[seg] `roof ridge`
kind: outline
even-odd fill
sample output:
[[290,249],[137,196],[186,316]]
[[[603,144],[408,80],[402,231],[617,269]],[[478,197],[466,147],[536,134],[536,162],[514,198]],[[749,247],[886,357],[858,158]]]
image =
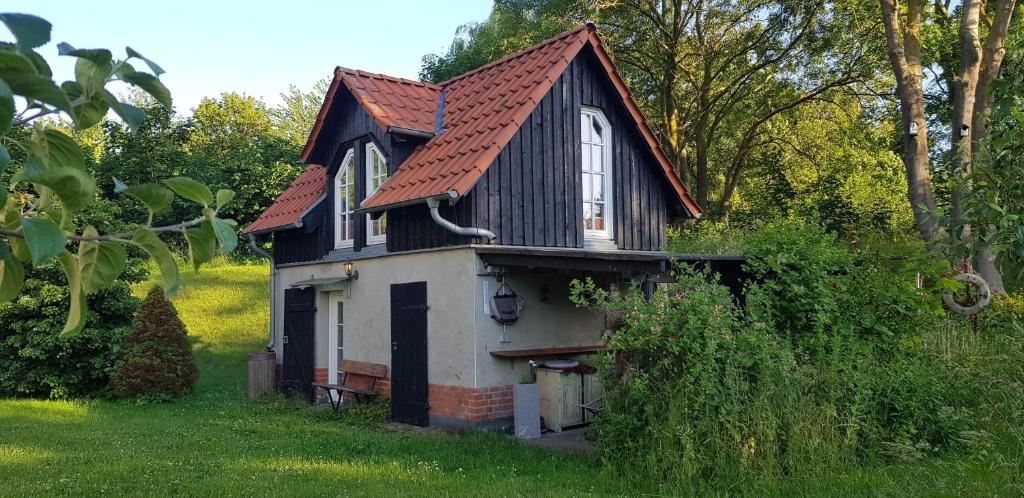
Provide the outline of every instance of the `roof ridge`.
[[593,31],[597,29],[593,23],[588,22],[578,27],[542,41],[532,46],[472,70],[436,84],[441,87],[445,87],[450,85],[456,81],[478,73],[514,59],[518,58],[557,42],[578,34],[584,30]]
[[385,74],[350,68],[342,66],[336,66],[336,72],[341,72],[353,75],[367,77],[375,77],[394,82],[432,89],[439,90],[442,88],[438,85],[433,83],[422,81],[409,79]]

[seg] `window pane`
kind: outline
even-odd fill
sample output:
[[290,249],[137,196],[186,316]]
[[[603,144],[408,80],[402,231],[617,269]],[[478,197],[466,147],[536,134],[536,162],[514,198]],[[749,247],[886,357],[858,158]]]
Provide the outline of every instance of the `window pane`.
[[591,159],[591,171],[599,172],[603,171],[603,164],[604,160],[603,151],[603,147],[599,145],[593,145],[592,150],[590,155]]
[[604,201],[604,175],[600,174],[592,174],[593,180],[593,200],[598,201]]
[[592,174],[585,172],[582,175],[582,200],[587,201],[592,200]]
[[591,127],[590,122],[590,115],[585,113],[581,114],[581,122],[582,138],[583,142],[590,142],[590,131]]
[[593,230],[604,230],[604,207],[603,203],[594,203],[593,208]]
[[584,228],[588,230],[593,229],[592,212],[592,204],[588,202],[584,202],[583,207],[584,224]]
[[582,146],[582,171],[589,171],[591,166],[591,161],[590,157],[591,153],[591,145],[584,143]]
[[603,143],[603,130],[598,119],[592,117],[591,121],[593,129],[591,133],[591,142],[598,144]]

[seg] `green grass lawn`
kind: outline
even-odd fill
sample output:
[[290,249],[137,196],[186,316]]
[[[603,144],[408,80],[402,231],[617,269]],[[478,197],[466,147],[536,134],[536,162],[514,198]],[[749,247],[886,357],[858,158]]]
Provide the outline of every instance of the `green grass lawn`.
[[[103,401],[0,400],[0,495],[149,496],[467,496],[561,496],[637,494],[636,489],[604,471],[591,458],[522,447],[511,438],[479,433],[451,434],[419,434],[351,424],[335,419],[331,413],[283,401],[251,401],[244,395],[246,354],[264,348],[268,318],[267,268],[223,264],[189,277],[175,303],[195,342],[196,359],[201,373],[196,394],[177,402],[152,405]],[[1020,482],[1022,456],[1019,448],[981,457],[855,470],[823,479],[776,481],[751,486],[750,494],[788,496],[970,496],[1021,495],[1024,491]],[[721,490],[724,496],[740,490]]]

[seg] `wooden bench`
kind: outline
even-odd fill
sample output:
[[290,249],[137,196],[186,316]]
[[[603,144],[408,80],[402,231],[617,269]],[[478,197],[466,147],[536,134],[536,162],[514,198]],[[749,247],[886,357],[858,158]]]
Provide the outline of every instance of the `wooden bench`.
[[347,360],[342,360],[340,370],[342,377],[338,384],[313,383],[313,387],[326,390],[334,411],[339,411],[344,397],[344,393],[350,393],[358,402],[374,400],[378,395],[376,388],[377,381],[387,377],[387,365]]

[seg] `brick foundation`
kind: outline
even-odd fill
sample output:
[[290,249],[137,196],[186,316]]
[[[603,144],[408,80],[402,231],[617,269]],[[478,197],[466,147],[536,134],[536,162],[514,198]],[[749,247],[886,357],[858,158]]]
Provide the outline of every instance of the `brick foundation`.
[[477,388],[436,384],[429,384],[428,393],[428,400],[431,414],[465,420],[472,422],[482,422],[510,417],[513,415],[513,387],[509,385]]
[[[496,420],[513,416],[513,385],[507,385],[476,388],[439,384],[428,384],[428,402],[432,415],[454,418],[474,423]],[[376,388],[381,397],[391,397],[391,379],[385,378],[377,381]],[[328,368],[315,368],[313,374],[314,383],[328,383]],[[318,388],[316,394],[320,397],[326,397],[326,391]]]

